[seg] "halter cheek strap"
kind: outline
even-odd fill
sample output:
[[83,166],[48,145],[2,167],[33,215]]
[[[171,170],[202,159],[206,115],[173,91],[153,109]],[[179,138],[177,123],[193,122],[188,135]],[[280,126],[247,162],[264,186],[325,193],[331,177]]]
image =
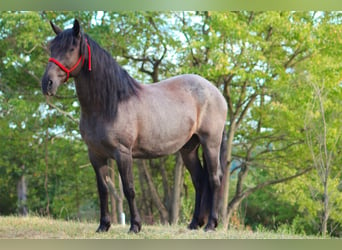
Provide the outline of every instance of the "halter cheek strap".
[[76,69],[80,62],[81,62],[82,56],[80,56],[80,57],[75,65],[70,69],[67,68],[57,60],[54,58],[49,58],[49,62],[53,62],[54,63],[58,66],[67,74],[67,78],[65,79],[65,83],[68,80],[71,72]]
[[[50,59],[49,57],[49,62],[53,62],[54,63],[62,70],[67,74],[67,76],[64,82],[65,82],[69,79],[70,75],[70,73],[76,69],[82,60],[82,66],[84,65],[85,57],[84,55],[81,55],[78,60],[75,64],[74,66],[69,69],[66,67],[56,59],[51,57]],[[89,45],[87,39],[85,39],[87,46],[89,59],[88,60],[88,70],[91,71],[91,50]]]

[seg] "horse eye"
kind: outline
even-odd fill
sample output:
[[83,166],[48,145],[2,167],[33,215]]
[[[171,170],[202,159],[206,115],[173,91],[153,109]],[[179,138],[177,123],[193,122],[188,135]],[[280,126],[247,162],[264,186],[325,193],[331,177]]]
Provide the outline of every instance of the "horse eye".
[[74,48],[72,48],[71,47],[70,52],[73,52],[74,50]]

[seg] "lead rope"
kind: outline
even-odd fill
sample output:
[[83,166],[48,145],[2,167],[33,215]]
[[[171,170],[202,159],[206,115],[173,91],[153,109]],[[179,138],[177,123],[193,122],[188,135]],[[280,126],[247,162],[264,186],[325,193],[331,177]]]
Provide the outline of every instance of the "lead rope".
[[91,51],[87,38],[85,40],[87,44],[88,52],[88,58],[89,56],[88,61],[88,70],[91,71]]

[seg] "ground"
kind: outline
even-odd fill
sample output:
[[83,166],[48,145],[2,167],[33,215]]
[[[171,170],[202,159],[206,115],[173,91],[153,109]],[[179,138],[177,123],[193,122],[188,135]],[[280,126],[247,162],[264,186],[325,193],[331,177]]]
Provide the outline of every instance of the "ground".
[[168,226],[166,225],[152,225],[154,226],[143,225],[141,232],[137,234],[128,234],[129,225],[124,226],[118,225],[113,225],[107,233],[94,233],[98,225],[94,222],[87,222],[56,220],[49,218],[28,216],[30,217],[21,217],[9,216],[4,217],[0,216],[0,239],[318,239],[318,237],[308,236],[293,235],[285,233],[263,232],[257,232],[242,230],[224,230],[220,228],[212,232],[205,232],[202,230],[188,230],[185,225]]

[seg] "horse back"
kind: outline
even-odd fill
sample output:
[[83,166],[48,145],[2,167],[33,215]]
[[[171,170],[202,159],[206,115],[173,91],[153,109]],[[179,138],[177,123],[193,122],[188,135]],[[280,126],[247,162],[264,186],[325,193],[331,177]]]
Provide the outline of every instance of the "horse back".
[[[181,75],[153,84],[144,86],[140,95],[136,100],[135,111],[137,115],[137,138],[135,142],[135,147],[137,151],[154,152],[158,156],[173,153],[177,151],[195,134],[210,134],[214,131],[220,131],[213,136],[221,141],[222,131],[226,118],[227,108],[226,103],[222,95],[215,86],[205,79],[196,75]],[[139,152],[137,155],[141,153],[141,157],[145,157],[144,152]],[[220,128],[216,129],[217,125]]]

